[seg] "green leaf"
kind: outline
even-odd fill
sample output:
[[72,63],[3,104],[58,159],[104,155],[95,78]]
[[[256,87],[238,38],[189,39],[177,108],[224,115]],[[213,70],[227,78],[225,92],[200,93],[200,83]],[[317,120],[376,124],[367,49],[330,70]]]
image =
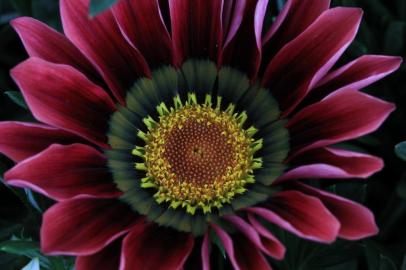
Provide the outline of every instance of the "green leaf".
[[117,0],[91,0],[90,9],[90,14],[91,16],[95,16],[105,10],[112,6]]
[[14,102],[21,107],[28,110],[28,107],[21,93],[22,92],[14,91],[7,91],[3,93],[5,94]]
[[225,257],[226,259],[226,254],[225,249],[221,241],[217,235],[214,231],[211,231],[210,236],[212,241],[219,249],[224,259]]
[[23,268],[20,270],[40,270],[39,258],[35,258],[33,259]]
[[41,213],[43,212],[37,201],[36,201],[35,197],[33,193],[30,189],[24,189],[25,192],[29,203],[30,203],[32,207],[36,209],[37,211]]
[[400,143],[395,146],[395,152],[398,157],[403,160],[406,161],[406,141],[405,141],[401,143]]
[[400,270],[406,270],[406,254],[403,259],[403,262]]
[[16,255],[22,255],[31,258],[38,257],[39,253],[39,247],[38,243],[32,241],[24,240],[9,240],[0,243],[0,251]]

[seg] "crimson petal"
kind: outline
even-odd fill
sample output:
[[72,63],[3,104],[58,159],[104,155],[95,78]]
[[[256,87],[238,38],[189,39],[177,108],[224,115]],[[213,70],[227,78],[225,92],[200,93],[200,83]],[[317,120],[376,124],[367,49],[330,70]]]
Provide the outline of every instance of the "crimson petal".
[[224,46],[224,50],[222,62],[223,65],[228,65],[239,68],[247,72],[250,78],[254,79],[256,76],[261,63],[262,47],[262,30],[268,3],[268,0],[249,0],[246,4],[241,24],[233,39]]
[[376,225],[373,213],[367,208],[357,203],[339,196],[323,191],[301,183],[297,183],[296,186],[299,190],[309,195],[314,196],[319,198],[340,222],[341,226],[339,233],[339,237],[349,240],[357,240],[377,234],[379,230]]
[[263,40],[264,46],[264,61],[269,62],[282,47],[294,39],[305,30],[325,11],[330,7],[330,0],[310,0],[306,1],[298,0],[288,0],[280,14],[278,16],[274,23],[265,35]]
[[299,237],[319,242],[328,243],[334,242],[338,234],[340,228],[340,224],[337,220],[322,203],[319,199],[311,196],[309,196],[297,191],[284,191],[278,193],[272,197],[267,209],[260,207],[249,208],[246,210],[263,218],[269,222],[273,223],[294,234],[298,235]]
[[112,180],[106,165],[107,160],[101,153],[92,147],[80,144],[76,144],[65,146],[54,144],[50,147],[36,155],[21,162],[5,173],[4,178],[9,185],[26,188],[30,188],[47,196],[56,200],[64,200],[79,196],[84,197],[113,198],[118,197],[122,194],[115,186]]
[[172,64],[173,56],[172,42],[169,34],[162,17],[159,5],[158,0],[124,0],[117,3],[112,10],[116,20],[125,38],[133,47],[138,49],[146,59],[151,68],[167,64],[167,65]]
[[121,241],[117,240],[100,251],[92,255],[86,256],[81,256],[77,257],[75,265],[75,270],[116,270],[119,268],[121,249]]
[[308,104],[320,100],[335,90],[346,88],[357,90],[361,89],[379,80],[397,70],[402,62],[402,58],[390,56],[370,55],[365,55],[338,69],[328,74],[316,85],[315,89],[312,89],[304,101]]
[[194,239],[192,235],[185,233],[158,226],[152,223],[140,222],[134,226],[130,233],[125,238],[123,242],[123,248],[121,258],[120,270],[146,269],[163,270],[176,270],[181,269],[192,250],[194,245]]
[[208,230],[204,236],[201,248],[201,254],[202,266],[202,270],[210,270],[210,250],[211,246],[210,233]]
[[212,0],[214,1],[200,0],[191,1],[189,0],[169,0],[169,4],[171,19],[173,46],[174,44],[176,63],[179,65],[188,58],[194,57],[199,58],[209,58],[217,62],[218,55],[220,54],[219,49],[222,45],[221,13],[223,2],[222,0]]
[[41,247],[43,252],[50,255],[61,255],[84,256],[95,254],[124,234],[129,231],[136,221],[136,217],[132,211],[128,206],[115,199],[106,199],[78,198],[57,203],[47,210],[43,216],[43,221],[40,234],[41,236]]
[[0,122],[0,152],[4,154],[15,162],[19,162],[42,151],[50,145],[54,143],[65,144],[69,144],[83,141],[80,137],[59,129],[42,124],[19,122],[9,121]]
[[271,61],[266,69],[262,82],[264,86],[270,88],[277,99],[285,115],[291,112],[304,97],[311,88],[328,72],[352,41],[358,29],[362,15],[362,10],[355,8],[334,8],[326,11],[310,26],[300,35],[285,46]]
[[138,76],[150,76],[150,70],[145,60],[139,51],[130,46],[121,34],[120,30],[112,14],[111,9],[106,11],[93,18],[89,18],[88,12],[90,0],[61,0],[60,5],[63,28],[66,35],[88,58],[97,69],[117,99],[124,105],[126,92],[132,85]]
[[11,71],[11,75],[21,90],[34,116],[40,121],[56,127],[64,129],[81,136],[103,147],[108,147],[106,142],[107,138],[105,134],[108,128],[108,120],[111,114],[115,109],[115,105],[104,90],[90,82],[85,76],[70,66],[50,63],[38,58],[30,58],[16,67]]
[[292,155],[308,150],[333,144],[365,135],[376,130],[395,108],[394,105],[355,90],[348,89],[344,89],[333,93],[321,101],[307,107],[292,117],[287,126],[291,135]]
[[33,57],[37,57],[53,63],[66,64],[74,67],[96,82],[100,78],[91,64],[81,52],[63,35],[39,21],[28,17],[21,17],[12,21],[11,24],[19,35],[29,55]]
[[320,178],[366,178],[379,171],[383,168],[383,162],[380,158],[373,156],[356,152],[335,148],[319,148],[307,151],[293,158],[290,163],[297,167],[294,168],[278,178],[275,184],[283,181],[295,179]]

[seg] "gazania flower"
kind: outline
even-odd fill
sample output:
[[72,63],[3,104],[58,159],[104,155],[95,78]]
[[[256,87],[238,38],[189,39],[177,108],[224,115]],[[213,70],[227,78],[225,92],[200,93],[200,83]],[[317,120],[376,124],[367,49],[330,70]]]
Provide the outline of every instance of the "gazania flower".
[[64,36],[32,18],[18,18],[12,22],[31,57],[10,71],[38,123],[4,122],[0,123],[0,151],[18,163],[5,174],[6,183],[18,187],[30,188],[55,200],[55,204],[44,214],[41,232],[41,246],[45,254],[77,255],[76,269],[168,269],[197,268],[210,269],[213,242],[223,246],[229,261],[235,269],[270,269],[267,256],[282,260],[286,249],[269,229],[269,224],[275,224],[300,237],[324,243],[332,243],[337,237],[352,240],[375,235],[378,230],[371,211],[359,204],[306,184],[306,179],[333,179],[366,178],[382,168],[383,164],[380,158],[330,146],[374,131],[394,109],[394,105],[358,91],[399,68],[401,60],[396,57],[367,55],[341,67],[332,68],[355,37],[363,12],[356,8],[329,8],[329,0],[290,0],[270,27],[264,24],[268,0],[124,0],[94,19],[88,16],[88,0],[60,0]]

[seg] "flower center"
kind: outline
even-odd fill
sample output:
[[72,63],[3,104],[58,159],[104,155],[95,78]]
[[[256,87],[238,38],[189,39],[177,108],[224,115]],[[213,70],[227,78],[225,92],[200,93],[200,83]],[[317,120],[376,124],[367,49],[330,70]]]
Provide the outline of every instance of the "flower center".
[[135,168],[146,171],[146,177],[142,179],[141,187],[155,189],[154,199],[159,203],[168,202],[171,208],[184,207],[189,214],[194,214],[197,209],[202,209],[204,213],[211,212],[213,207],[220,208],[226,203],[230,203],[233,197],[246,191],[246,184],[254,183],[253,170],[262,166],[262,160],[254,158],[254,153],[262,146],[262,140],[255,141],[252,137],[256,131],[254,127],[244,130],[243,125],[247,117],[245,113],[234,113],[234,105],[229,105],[226,110],[221,110],[221,99],[218,98],[216,107],[212,106],[211,96],[207,96],[204,104],[198,104],[194,94],[189,94],[187,103],[183,105],[179,97],[174,98],[174,107],[169,108],[164,104],[158,105],[159,121],[155,121],[150,117],[143,119],[149,129],[147,133],[140,132],[139,136],[144,139],[146,143],[144,147],[136,147],[132,153],[143,158],[145,163],[137,163]]

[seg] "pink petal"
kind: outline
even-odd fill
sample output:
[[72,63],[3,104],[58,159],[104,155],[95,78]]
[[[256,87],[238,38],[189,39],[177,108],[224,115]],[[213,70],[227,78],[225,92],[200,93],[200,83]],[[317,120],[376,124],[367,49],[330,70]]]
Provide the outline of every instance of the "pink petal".
[[43,221],[40,234],[41,236],[41,247],[43,252],[49,255],[59,255],[82,256],[91,255],[96,253],[130,230],[136,220],[136,216],[128,206],[115,199],[102,199],[78,198],[57,203],[46,211],[43,217]]
[[270,62],[266,70],[261,84],[271,89],[274,95],[278,100],[281,107],[285,115],[292,111],[299,102],[304,98],[307,93],[331,68],[353,40],[360,24],[362,13],[361,9],[351,8],[335,8],[326,11],[310,26],[301,34],[281,49],[277,55]]
[[202,270],[210,270],[210,250],[211,246],[210,233],[208,230],[204,236],[201,249],[201,250]]
[[338,234],[340,228],[340,224],[336,218],[332,215],[319,199],[304,194],[297,191],[284,191],[278,193],[272,197],[272,199],[268,205],[268,209],[257,207],[246,209],[249,211],[263,218],[269,222],[273,223],[294,234],[298,235],[299,237],[319,242],[328,243],[334,242]]
[[180,64],[187,59],[192,57],[199,58],[209,58],[212,60],[217,61],[222,43],[221,13],[222,9],[222,0],[216,0],[209,1],[205,0],[196,0],[192,1],[186,0],[169,0],[169,4],[171,19],[173,45],[175,50],[176,63]]
[[310,0],[306,1],[298,0],[288,0],[283,9],[271,27],[265,35],[263,40],[265,57],[264,61],[269,62],[282,47],[297,37],[304,31],[325,11],[330,7],[330,0]]
[[244,10],[243,19],[239,28],[234,37],[228,42],[224,48],[224,52],[222,62],[223,65],[229,65],[240,69],[247,72],[250,78],[254,79],[256,76],[261,62],[262,46],[262,30],[268,3],[268,0],[248,0]]
[[252,226],[258,233],[261,236],[262,242],[265,247],[269,252],[272,257],[276,259],[281,260],[283,259],[285,255],[286,249],[282,243],[267,229],[258,221],[256,220],[252,214],[248,214],[248,218]]
[[298,156],[295,157],[289,162],[296,167],[282,175],[274,184],[287,180],[296,179],[319,178],[366,178],[379,171],[383,168],[383,162],[380,158],[373,156],[356,152],[335,148],[317,148],[302,153]]
[[108,127],[108,122],[110,115],[115,109],[115,105],[104,90],[90,82],[85,76],[70,66],[50,63],[38,58],[30,58],[16,67],[11,71],[11,75],[21,90],[33,114],[38,120],[47,124],[67,130],[103,147],[108,147],[106,134]]
[[191,252],[194,245],[194,237],[189,234],[158,226],[151,223],[139,222],[125,238],[123,242],[123,248],[121,258],[120,270],[129,270],[138,269],[142,265],[142,269],[167,270],[177,270],[182,268]]
[[[269,237],[262,238],[263,234],[260,235],[256,229],[243,219],[235,215],[230,215],[223,218],[231,223],[232,223],[234,227],[240,231],[248,239],[254,244],[256,248],[260,249],[263,252],[270,256],[280,258],[280,253],[276,249],[275,251],[275,246],[271,245],[276,242],[274,242],[269,245]],[[266,236],[270,236],[270,233],[267,233]],[[274,238],[270,240],[276,240]],[[282,245],[279,242],[278,244]],[[265,232],[261,231],[263,233]],[[258,225],[260,224],[255,224]]]
[[41,124],[20,122],[6,121],[8,122],[0,122],[0,152],[4,154],[15,162],[18,162],[40,152],[53,143],[68,144],[83,141],[80,137],[56,128]]
[[223,245],[224,248],[234,269],[235,270],[240,270],[239,264],[238,264],[232,239],[231,238],[226,231],[225,231],[220,227],[212,222],[211,226],[214,231],[217,235]]
[[242,1],[236,0],[224,0],[223,7],[222,18],[223,38],[225,41],[222,47],[227,47],[236,34],[243,20],[244,14],[246,8],[247,2],[246,0]]
[[123,35],[129,43],[131,45],[142,53],[151,67],[159,67],[163,65],[172,65],[173,57],[172,41],[164,22],[161,13],[158,0],[143,1],[135,0],[123,0],[114,5],[112,11]]
[[36,191],[56,200],[64,200],[79,196],[84,197],[112,198],[119,197],[122,193],[115,187],[108,169],[106,165],[107,161],[105,156],[92,147],[80,144],[74,144],[67,146],[53,144],[50,147],[36,155],[24,160],[5,173],[4,180],[10,185],[25,188],[30,188]]
[[377,234],[379,230],[375,222],[373,213],[367,208],[357,203],[336,195],[312,187],[301,183],[297,183],[296,186],[298,189],[306,194],[313,196],[318,197],[329,210],[339,221],[341,225],[339,233],[339,237],[349,240],[358,240],[363,238],[372,236]]
[[233,236],[233,239],[236,259],[238,263],[240,270],[272,270],[272,268],[267,261],[265,257],[255,245],[247,238],[238,234]]
[[119,102],[124,103],[126,92],[133,84],[138,76],[150,76],[150,70],[145,60],[139,51],[130,46],[121,34],[110,9],[106,11],[94,18],[89,18],[88,12],[90,0],[61,0],[60,3],[62,23],[65,34],[89,59],[104,79]]
[[342,67],[330,73],[320,80],[314,89],[310,91],[309,95],[306,97],[305,102],[312,103],[320,100],[335,90],[346,88],[357,90],[361,89],[375,82],[392,73],[399,68],[403,58],[398,57],[374,55],[365,55]]
[[19,35],[29,55],[33,57],[37,57],[53,63],[64,64],[70,65],[85,74],[96,82],[100,78],[91,64],[81,52],[63,35],[39,21],[28,17],[19,17],[10,23]]
[[75,267],[76,270],[117,270],[119,267],[121,247],[121,241],[118,240],[110,244],[106,247],[100,251],[92,255],[86,256],[81,256],[77,257]]
[[381,100],[357,91],[349,89],[344,89],[333,93],[321,101],[307,107],[292,117],[287,126],[290,132],[291,136],[292,155],[308,150],[333,144],[365,135],[376,130],[395,108],[393,104]]

